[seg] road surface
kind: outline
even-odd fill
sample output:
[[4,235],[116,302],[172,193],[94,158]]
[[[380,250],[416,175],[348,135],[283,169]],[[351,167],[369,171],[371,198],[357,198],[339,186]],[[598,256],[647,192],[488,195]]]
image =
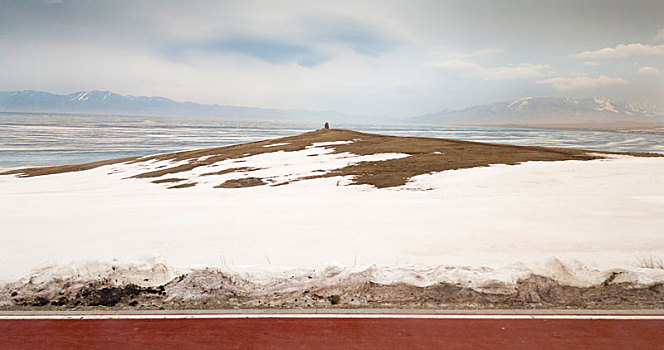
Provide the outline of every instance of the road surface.
[[70,349],[74,348],[145,349],[237,349],[244,348],[337,349],[365,348],[382,349],[457,348],[461,349],[498,348],[554,348],[562,349],[585,348],[618,348],[647,349],[664,348],[664,318],[663,314],[633,315],[580,315],[440,314],[268,314],[152,314],[70,315],[0,314],[0,349]]

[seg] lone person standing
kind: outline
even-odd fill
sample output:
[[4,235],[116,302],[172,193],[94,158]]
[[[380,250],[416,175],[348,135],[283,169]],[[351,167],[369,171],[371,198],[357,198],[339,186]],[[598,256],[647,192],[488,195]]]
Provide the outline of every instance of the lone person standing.
[[329,129],[330,127],[329,128],[329,123],[327,122],[325,122],[324,127],[324,129]]

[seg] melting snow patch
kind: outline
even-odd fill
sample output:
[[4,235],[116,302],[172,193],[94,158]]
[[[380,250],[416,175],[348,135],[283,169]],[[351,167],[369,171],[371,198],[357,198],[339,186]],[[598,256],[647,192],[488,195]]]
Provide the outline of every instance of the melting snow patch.
[[336,145],[349,144],[355,142],[351,140],[347,140],[349,141],[339,141],[321,142],[317,142],[313,143],[309,146],[306,147],[308,148],[312,148],[328,146]]
[[[272,183],[278,184],[309,177],[361,162],[382,161],[410,156],[406,154],[390,153],[359,156],[351,153],[334,153],[333,149],[321,147],[308,147],[302,150],[286,152],[280,151],[251,155],[238,159],[229,159],[209,165],[197,167],[187,171],[163,175],[162,177],[149,179],[156,180],[177,177],[197,182],[196,188],[210,188],[226,181],[240,179],[246,176],[246,172],[251,172],[252,177],[260,178]],[[156,164],[150,164],[150,168],[154,168]]]
[[291,143],[276,143],[274,144],[270,144],[262,146],[265,148],[274,147],[288,145]]

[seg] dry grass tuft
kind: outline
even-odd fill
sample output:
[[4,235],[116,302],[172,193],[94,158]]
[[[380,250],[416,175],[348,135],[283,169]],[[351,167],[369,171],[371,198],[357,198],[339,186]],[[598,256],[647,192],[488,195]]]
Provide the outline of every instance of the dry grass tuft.
[[153,181],[151,182],[157,184],[165,183],[169,183],[185,181],[188,179],[182,178],[168,178],[164,179],[161,179]]
[[653,255],[650,255],[646,256],[642,256],[638,258],[639,265],[641,268],[658,269],[664,269],[664,259],[654,257]]
[[185,183],[168,187],[167,189],[176,189],[192,187],[196,185],[198,183],[194,182],[189,182],[191,183]]
[[259,186],[267,184],[263,179],[254,177],[246,177],[248,178],[234,179],[228,180],[221,184],[214,188],[237,188],[252,187]]
[[221,175],[238,172],[249,172],[254,171],[261,170],[261,168],[251,167],[237,167],[235,168],[230,168],[215,172],[204,173],[200,175],[202,176]]

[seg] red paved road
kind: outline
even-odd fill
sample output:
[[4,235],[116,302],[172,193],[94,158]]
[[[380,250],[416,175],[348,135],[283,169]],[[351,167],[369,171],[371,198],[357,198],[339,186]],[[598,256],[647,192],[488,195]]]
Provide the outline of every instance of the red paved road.
[[515,320],[469,319],[431,319],[295,318],[221,319],[124,319],[100,320],[96,319],[76,320],[0,320],[0,349],[65,349],[80,348],[141,349],[153,348],[166,349],[230,349],[241,348],[338,349],[361,348],[383,349],[442,348],[554,348],[559,349],[582,348],[614,348],[645,349],[664,348],[664,320],[583,320],[519,319]]

